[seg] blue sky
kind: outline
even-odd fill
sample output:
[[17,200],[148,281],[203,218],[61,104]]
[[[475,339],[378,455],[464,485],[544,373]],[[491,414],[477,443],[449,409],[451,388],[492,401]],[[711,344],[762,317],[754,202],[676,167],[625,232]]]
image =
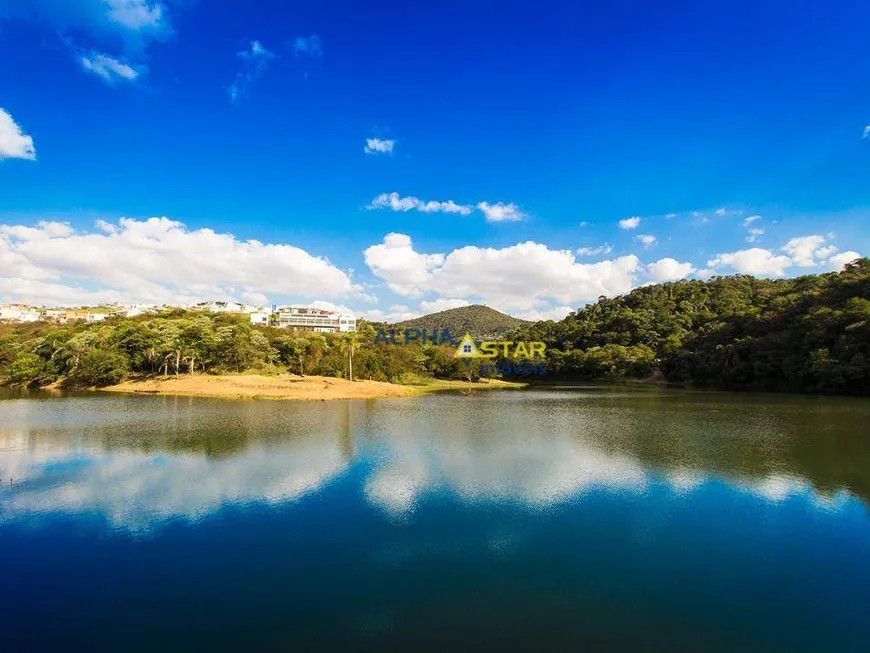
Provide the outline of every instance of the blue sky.
[[[651,281],[742,272],[781,277],[835,269],[851,256],[870,252],[870,138],[862,137],[870,122],[870,5],[862,2],[607,2],[447,2],[435,3],[188,0],[5,0],[0,12],[0,240],[0,297],[43,304],[109,301],[182,301],[217,296],[269,302],[331,302],[381,319],[479,301],[527,317],[558,316],[603,294],[617,294]],[[620,228],[631,217],[641,218],[633,228]]]

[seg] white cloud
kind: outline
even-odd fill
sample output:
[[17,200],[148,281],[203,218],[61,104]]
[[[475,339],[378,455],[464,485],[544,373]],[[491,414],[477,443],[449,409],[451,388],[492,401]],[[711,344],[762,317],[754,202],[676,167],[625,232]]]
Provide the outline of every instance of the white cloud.
[[417,210],[426,213],[442,212],[449,213],[457,213],[463,215],[470,215],[472,207],[457,204],[452,200],[442,201],[423,201],[415,197],[400,197],[397,192],[384,193],[375,198],[365,209],[374,210],[388,208],[394,211],[405,212],[411,210]]
[[382,322],[392,324],[409,320],[422,316],[419,312],[410,311],[407,307],[400,305],[395,306],[391,306],[389,311],[375,310],[365,310],[360,313],[363,318],[370,322]]
[[294,52],[297,56],[307,56],[313,58],[321,58],[323,55],[322,41],[318,35],[312,35],[308,37],[296,37],[293,44]]
[[764,234],[764,230],[760,228],[751,228],[748,233],[750,234],[745,238],[746,242],[751,243],[755,242]]
[[429,314],[470,305],[469,301],[462,299],[450,299],[445,298],[432,301],[422,301],[420,304],[420,312],[424,314]]
[[864,129],[862,136],[863,140],[864,139],[870,138],[870,125],[866,125]]
[[398,294],[409,297],[420,296],[423,291],[422,287],[429,281],[432,271],[444,263],[444,254],[421,254],[414,251],[411,238],[405,234],[391,233],[384,237],[383,243],[371,246],[363,252],[366,264],[375,276],[386,281],[389,288]]
[[402,234],[387,234],[383,243],[368,248],[364,253],[367,264],[374,275],[386,281],[391,289],[406,296],[417,296],[428,291],[443,297],[471,299],[509,311],[538,310],[552,302],[562,305],[571,305],[595,299],[599,296],[621,294],[631,289],[641,266],[638,258],[632,255],[590,264],[579,264],[570,250],[551,250],[547,246],[530,241],[499,249],[468,246],[454,250],[448,254],[420,254],[413,249],[410,237]]
[[672,258],[664,258],[647,265],[647,271],[651,279],[656,282],[674,281],[683,279],[687,277],[696,270],[692,264],[687,262],[680,262]]
[[145,69],[141,67],[135,68],[119,60],[108,55],[96,52],[92,52],[80,57],[79,61],[83,69],[100,77],[105,81],[110,84],[120,80],[129,81],[135,81]]
[[32,137],[26,134],[7,111],[0,107],[0,160],[11,158],[18,158],[32,161],[36,160],[36,154]]
[[619,225],[620,229],[626,230],[630,230],[635,229],[640,225],[642,219],[637,216],[627,218],[619,221]]
[[792,238],[780,249],[790,256],[794,264],[801,267],[812,267],[820,264],[825,254],[829,256],[835,252],[836,248],[832,250],[828,247],[822,248],[827,239],[823,236],[815,234],[809,236]]
[[477,208],[484,213],[486,220],[491,222],[512,221],[520,221],[527,216],[513,203],[506,204],[499,202],[494,204],[490,204],[486,202],[479,202]]
[[361,287],[352,283],[349,275],[329,262],[292,245],[237,240],[233,235],[205,229],[189,230],[184,224],[165,218],[138,220],[123,218],[116,223],[101,222],[98,233],[79,232],[65,223],[43,222],[34,227],[0,224],[0,294],[4,299],[39,304],[97,303],[107,301],[125,301],[151,303],[184,303],[206,299],[234,298],[244,293],[256,293],[283,298],[289,291],[311,298],[363,297]]
[[254,40],[250,44],[248,49],[237,52],[237,57],[244,62],[245,70],[237,74],[228,91],[231,101],[235,102],[243,95],[251,84],[265,72],[269,61],[277,56],[264,47],[260,41]]
[[64,31],[71,29],[85,31],[98,37],[119,36],[131,45],[139,45],[144,39],[159,37],[170,30],[169,17],[165,3],[155,0],[4,0],[0,5],[0,18],[10,17],[41,22]]
[[718,216],[725,216],[727,212],[725,208],[723,207],[715,210],[715,214]]
[[716,271],[710,268],[705,268],[697,271],[695,276],[700,279],[705,280],[710,278],[715,275]]
[[107,16],[112,21],[133,30],[137,30],[160,27],[163,23],[165,7],[159,2],[151,2],[147,0],[104,0],[107,6]]
[[368,138],[366,140],[366,144],[363,151],[367,154],[392,153],[395,145],[395,140],[390,139]]
[[396,192],[380,194],[366,206],[367,210],[389,209],[401,212],[415,210],[427,213],[441,212],[468,215],[475,209],[480,210],[488,221],[495,222],[521,220],[527,216],[513,203],[506,204],[500,202],[493,204],[486,202],[479,202],[476,206],[458,204],[452,200],[442,201],[425,201],[413,196],[401,197]]
[[753,216],[749,216],[743,220],[742,224],[746,227],[750,226],[753,223],[759,220],[761,220],[761,216],[759,215],[751,215]]
[[[713,268],[729,266],[741,273],[768,276],[784,276],[786,269],[792,266],[805,267],[825,267],[829,269],[840,269],[844,263],[860,256],[857,252],[848,252],[837,255],[838,247],[826,243],[834,235],[825,236],[814,234],[813,235],[791,238],[780,250],[786,255],[777,255],[766,249],[755,248],[718,255],[707,263]],[[764,232],[759,229],[750,229],[750,238]]]
[[514,316],[521,319],[535,322],[549,320],[557,321],[561,320],[574,311],[573,307],[567,306],[555,306],[551,308],[540,310],[532,310],[516,313]]
[[634,237],[645,249],[649,249],[657,243],[657,240],[655,236],[647,234],[640,234]]
[[607,255],[613,252],[613,247],[609,243],[605,243],[597,247],[581,247],[576,250],[576,253],[581,256],[588,256]]
[[860,253],[853,251],[846,251],[832,256],[827,260],[826,264],[828,268],[834,271],[841,271],[845,266],[847,264],[861,257]]
[[708,265],[713,268],[728,266],[740,273],[765,276],[784,276],[786,269],[792,265],[792,260],[787,256],[777,256],[768,250],[759,248],[752,248],[735,252],[719,254],[713,259],[708,261]]

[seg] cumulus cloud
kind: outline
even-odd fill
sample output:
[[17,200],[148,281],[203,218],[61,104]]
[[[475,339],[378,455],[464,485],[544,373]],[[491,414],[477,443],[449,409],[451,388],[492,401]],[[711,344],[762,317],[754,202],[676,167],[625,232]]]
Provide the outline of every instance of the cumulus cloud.
[[501,203],[490,204],[486,202],[479,202],[477,207],[484,215],[487,221],[495,222],[510,221],[520,221],[526,217],[524,213],[520,211],[516,204],[512,203],[507,204]]
[[306,56],[312,58],[321,58],[323,55],[322,41],[318,35],[312,35],[308,37],[296,37],[293,42],[294,53],[298,56]]
[[870,125],[866,125],[868,126],[865,126],[863,131],[862,138],[865,139],[870,138]]
[[618,222],[620,229],[626,230],[630,230],[635,229],[640,225],[642,219],[636,215],[632,217],[623,219]]
[[595,299],[601,295],[616,295],[630,290],[641,267],[639,259],[632,255],[590,264],[579,264],[570,250],[551,250],[547,246],[530,241],[499,249],[468,246],[447,253],[423,254],[415,251],[409,236],[395,233],[386,235],[383,243],[368,248],[364,252],[366,263],[374,275],[386,281],[391,289],[406,296],[418,296],[426,292],[433,292],[440,296],[461,299],[474,299],[502,309],[522,311],[539,310],[552,302],[567,306]]
[[228,90],[231,101],[235,102],[245,93],[252,83],[264,73],[270,60],[276,55],[264,47],[260,41],[254,39],[246,50],[237,52],[237,57],[244,62],[244,70],[238,73]]
[[861,256],[857,252],[852,251],[840,254],[837,247],[826,242],[833,236],[814,235],[791,238],[780,250],[785,254],[777,254],[767,249],[755,248],[717,255],[714,259],[708,261],[708,265],[713,269],[725,266],[730,267],[740,273],[764,276],[784,276],[787,269],[793,266],[802,267],[822,267],[834,270],[841,269],[845,263]]
[[386,311],[372,309],[361,312],[362,317],[370,322],[380,322],[392,324],[420,317],[421,313],[410,310],[407,306],[401,305],[393,305]]
[[442,201],[425,201],[413,196],[402,197],[396,192],[380,194],[366,206],[367,210],[389,209],[395,211],[404,212],[415,210],[427,213],[441,212],[468,215],[476,209],[482,212],[486,220],[491,222],[514,221],[522,220],[527,216],[514,204],[480,202],[475,206],[458,204],[452,200]]
[[36,160],[36,154],[32,137],[26,134],[7,111],[0,107],[0,160],[11,158],[18,158],[32,161]]
[[462,299],[450,299],[444,298],[431,301],[422,301],[420,304],[420,311],[424,314],[428,314],[456,308],[470,305],[469,301]]
[[520,319],[536,322],[550,320],[557,321],[561,320],[574,311],[573,307],[567,306],[555,306],[548,309],[524,311],[513,315]]
[[826,262],[826,264],[829,269],[833,271],[840,271],[844,268],[846,264],[850,263],[862,257],[859,253],[854,251],[847,251],[831,256]]
[[749,216],[743,220],[742,224],[746,227],[750,226],[753,223],[761,219],[761,215],[751,215],[753,216]]
[[657,243],[657,239],[655,236],[647,234],[640,234],[635,236],[635,240],[639,242],[645,249],[649,249]]
[[608,243],[603,243],[605,244],[595,247],[581,247],[576,250],[576,253],[581,256],[585,256],[608,255],[613,251],[613,247]]
[[823,259],[837,251],[835,247],[823,247],[826,241],[826,237],[819,235],[809,235],[811,236],[798,237],[790,239],[781,249],[790,256],[794,264],[801,267],[813,267],[821,263]]
[[135,68],[115,58],[105,54],[97,52],[91,52],[80,57],[79,62],[84,70],[98,76],[108,83],[112,84],[118,81],[134,81],[142,74],[145,69],[140,66]]
[[768,250],[759,248],[753,248],[746,250],[740,250],[735,252],[719,254],[715,258],[708,261],[708,265],[712,268],[727,266],[732,268],[739,273],[764,276],[784,276],[786,269],[792,265],[792,261],[788,256],[776,255]]
[[396,293],[404,296],[413,297],[422,295],[425,285],[430,280],[432,272],[444,263],[444,254],[420,254],[414,250],[410,236],[397,233],[390,233],[385,236],[381,244],[371,246],[363,252],[365,262],[374,275],[387,282],[388,287]]
[[94,234],[74,229],[65,223],[42,222],[34,226],[0,224],[0,295],[5,299],[48,305],[118,301],[153,303],[185,303],[207,299],[235,298],[244,293],[257,293],[280,298],[290,291],[299,296],[317,298],[362,297],[362,288],[352,283],[349,275],[326,260],[289,244],[265,244],[255,240],[239,241],[231,234],[217,233],[209,229],[190,230],[183,223],[156,217],[141,221],[123,218],[114,223],[102,221]]
[[395,140],[390,139],[368,138],[363,151],[367,154],[388,154],[393,152],[395,144]]
[[674,281],[684,279],[697,270],[692,264],[687,262],[680,262],[675,259],[667,257],[650,264],[646,268],[651,280],[658,282]]

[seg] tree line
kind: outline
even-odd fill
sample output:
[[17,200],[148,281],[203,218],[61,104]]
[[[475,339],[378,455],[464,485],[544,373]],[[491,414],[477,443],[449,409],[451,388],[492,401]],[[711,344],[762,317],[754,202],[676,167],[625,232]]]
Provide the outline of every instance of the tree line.
[[[870,395],[870,259],[859,259],[840,272],[771,281],[744,275],[650,285],[616,298],[602,298],[558,322],[544,321],[517,329],[505,340],[546,342],[546,378],[573,380],[653,379],[710,388]],[[251,325],[247,316],[179,310],[129,318],[113,317],[97,323],[0,324],[0,378],[7,384],[42,386],[56,382],[86,386],[111,385],[131,376],[253,372],[272,374],[279,372],[412,383],[431,378],[475,381],[481,376],[501,376],[507,368],[501,359],[469,361],[453,358],[455,346],[418,342],[400,346],[376,341],[375,328],[361,320],[358,333],[344,334],[298,332]]]
[[66,324],[41,323],[0,325],[0,380],[9,385],[43,386],[58,382],[72,386],[106,386],[137,376],[255,372],[267,374],[289,373],[404,383],[412,383],[431,378],[477,380],[480,366],[464,364],[452,357],[455,348],[424,343],[405,346],[375,344],[375,329],[361,320],[357,333],[314,333],[251,325],[247,316],[177,310],[130,318],[114,317],[97,323],[73,322]]
[[743,275],[714,278],[708,281],[688,280],[641,287],[621,297],[602,298],[559,321],[540,322],[514,332],[513,338],[546,341],[549,375],[576,380],[605,378],[612,379],[656,377],[671,382],[722,389],[870,395],[870,260],[864,258],[847,265],[842,272],[772,280]]

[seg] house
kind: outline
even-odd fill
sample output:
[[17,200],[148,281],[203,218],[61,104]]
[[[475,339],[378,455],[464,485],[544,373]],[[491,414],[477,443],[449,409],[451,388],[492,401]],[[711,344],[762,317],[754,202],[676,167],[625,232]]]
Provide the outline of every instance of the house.
[[35,322],[40,320],[41,315],[38,309],[28,306],[20,304],[0,304],[0,320],[5,320],[19,322]]
[[266,312],[253,312],[249,314],[252,325],[267,326],[270,324],[270,313]]
[[298,331],[331,332],[356,332],[356,320],[355,316],[334,311],[305,307],[282,307],[277,309],[276,326]]

